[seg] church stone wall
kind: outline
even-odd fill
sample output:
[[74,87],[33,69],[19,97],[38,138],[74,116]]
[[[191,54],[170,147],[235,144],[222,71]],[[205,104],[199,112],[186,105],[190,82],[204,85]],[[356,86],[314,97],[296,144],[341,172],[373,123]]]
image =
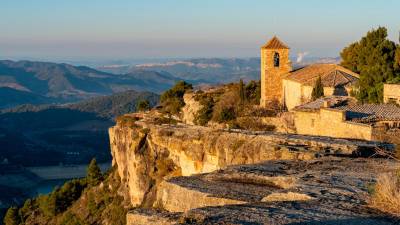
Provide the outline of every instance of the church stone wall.
[[288,80],[283,80],[284,98],[285,104],[288,110],[290,110],[297,106],[302,104],[302,98],[303,100],[302,93],[302,85],[299,83],[294,81]]
[[[291,80],[287,79],[283,79],[282,83],[283,87],[284,94],[284,102],[288,110],[291,110],[297,106],[311,101],[312,99],[312,92],[313,88],[312,86],[302,85],[301,83]],[[324,87],[324,95],[327,96],[331,96],[335,95],[336,88],[332,87]]]
[[295,111],[295,125],[297,133],[307,135],[326,136],[338,138],[360,139],[369,140],[373,140],[374,134],[374,130],[372,126],[364,124],[346,121],[345,111],[341,111],[332,109],[324,109],[324,108],[317,111],[308,112],[300,111]]

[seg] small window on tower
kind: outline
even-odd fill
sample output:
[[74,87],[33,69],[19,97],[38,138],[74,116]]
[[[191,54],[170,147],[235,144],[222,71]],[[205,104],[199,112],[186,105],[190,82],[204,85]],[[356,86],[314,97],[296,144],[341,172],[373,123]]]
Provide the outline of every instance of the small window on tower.
[[275,52],[274,57],[274,67],[279,67],[280,61],[279,57],[279,53]]

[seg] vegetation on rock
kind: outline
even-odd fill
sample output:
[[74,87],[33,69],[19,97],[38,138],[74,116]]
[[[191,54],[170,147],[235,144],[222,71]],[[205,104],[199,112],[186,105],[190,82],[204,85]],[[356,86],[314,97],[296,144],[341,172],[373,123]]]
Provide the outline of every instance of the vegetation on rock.
[[247,84],[245,88],[246,94],[246,98],[249,103],[258,105],[260,103],[261,93],[261,85],[260,81],[254,81],[252,80]]
[[263,123],[261,117],[266,116],[273,116],[277,113],[273,110],[258,107],[260,99],[261,85],[259,81],[251,81],[246,84],[241,80],[239,83],[228,84],[217,90],[213,90],[212,92],[207,92],[199,91],[195,93],[195,100],[199,102],[202,107],[195,115],[194,123],[198,125],[206,125],[210,121],[218,123],[224,123],[230,128],[254,130],[275,130],[274,126]]
[[169,114],[175,114],[179,113],[181,109],[185,104],[183,98],[184,95],[186,91],[191,90],[193,89],[192,85],[184,81],[180,81],[175,84],[175,86],[168,90],[163,93],[160,100],[163,107],[163,111]]
[[214,104],[214,100],[211,96],[207,96],[201,99],[200,98],[200,103],[202,106],[202,108],[196,113],[194,123],[198,125],[204,126],[205,125],[211,120],[213,111]]
[[383,82],[400,81],[400,66],[399,62],[400,56],[400,46],[387,38],[387,29],[383,27],[378,28],[368,32],[361,40],[350,45],[342,50],[341,54],[342,60],[341,65],[355,72],[360,74],[360,78],[356,95],[357,98],[362,102],[378,103],[383,101]]
[[101,170],[96,161],[96,159],[92,159],[88,167],[87,172],[87,184],[90,186],[95,186],[99,184],[102,180],[103,179],[102,175]]
[[118,117],[117,117],[116,121],[118,125],[124,126],[127,127],[136,127],[136,126],[135,122],[138,121],[138,118],[133,116],[127,115],[123,115]]
[[7,211],[7,212],[4,218],[4,224],[7,225],[19,225],[20,223],[20,218],[18,213],[18,209],[15,207],[10,207]]
[[136,106],[137,111],[146,111],[150,109],[150,102],[147,100],[142,100],[138,102]]
[[24,224],[44,224],[67,225],[111,224],[120,225],[125,225],[127,209],[129,204],[124,201],[123,197],[119,195],[118,191],[121,185],[119,177],[116,168],[112,168],[108,173],[103,176],[93,159],[88,168],[88,173],[85,178],[72,180],[67,182],[61,187],[57,187],[50,193],[46,195],[42,195],[36,198],[26,200],[25,204],[20,208],[13,207],[8,210],[6,218],[4,220],[5,225]]

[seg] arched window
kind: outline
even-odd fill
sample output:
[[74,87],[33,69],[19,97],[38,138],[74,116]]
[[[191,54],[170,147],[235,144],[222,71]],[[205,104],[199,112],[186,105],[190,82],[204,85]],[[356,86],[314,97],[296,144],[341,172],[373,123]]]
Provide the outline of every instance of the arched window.
[[279,53],[275,52],[274,57],[274,67],[279,67],[280,62]]

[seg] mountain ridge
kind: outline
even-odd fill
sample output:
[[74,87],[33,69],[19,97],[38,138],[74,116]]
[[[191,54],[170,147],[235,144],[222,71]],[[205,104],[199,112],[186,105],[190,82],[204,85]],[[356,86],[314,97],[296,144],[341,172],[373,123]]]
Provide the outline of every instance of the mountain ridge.
[[[148,71],[137,71],[126,74],[121,74],[117,75],[99,71],[89,67],[83,66],[73,66],[68,64],[62,63],[22,61],[0,60],[0,94],[4,93],[3,99],[0,103],[0,108],[7,108],[23,104],[46,104],[75,102],[98,96],[103,96],[129,90],[148,91],[159,93],[171,87],[175,82],[179,80],[170,74],[160,72]],[[7,96],[14,96],[14,99],[7,100]],[[14,100],[18,97],[18,101]]]

